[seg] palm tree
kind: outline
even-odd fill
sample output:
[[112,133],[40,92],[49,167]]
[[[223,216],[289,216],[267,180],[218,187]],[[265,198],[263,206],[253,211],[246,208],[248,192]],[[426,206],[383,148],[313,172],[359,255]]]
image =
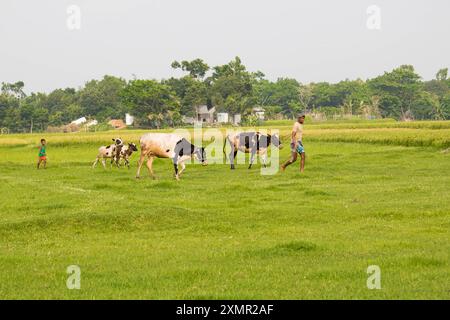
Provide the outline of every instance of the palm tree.
[[352,115],[353,113],[353,101],[351,99],[347,99],[341,107],[342,114],[345,115]]

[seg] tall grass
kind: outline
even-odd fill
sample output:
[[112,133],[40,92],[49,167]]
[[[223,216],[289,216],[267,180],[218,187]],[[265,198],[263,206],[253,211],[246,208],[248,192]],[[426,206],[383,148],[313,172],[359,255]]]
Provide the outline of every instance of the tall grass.
[[[305,124],[304,142],[311,141],[346,142],[395,145],[406,146],[417,146],[441,148],[450,148],[450,121],[421,121],[404,123],[387,121],[370,121],[349,123],[333,122],[319,124],[309,123]],[[120,130],[122,131],[84,132],[73,133],[17,134],[0,136],[0,147],[27,146],[38,146],[40,138],[45,137],[51,146],[89,145],[98,146],[112,143],[111,138],[120,137],[129,142],[138,142],[141,135],[155,130]],[[279,129],[283,142],[288,143],[292,122],[287,125],[275,125],[258,127],[265,130],[272,129]],[[241,128],[237,130],[253,130],[259,128]],[[159,132],[171,132],[173,129],[166,129]],[[224,134],[227,128],[220,129]]]
[[315,141],[364,143],[388,145],[411,146],[416,146],[440,148],[446,148],[450,147],[450,129],[436,130],[399,129],[394,129],[387,128],[385,129],[344,129],[340,130],[334,129],[311,130],[306,133],[305,140]]
[[[339,126],[352,125],[358,125],[358,124],[362,125],[366,124],[377,125],[383,125],[389,123],[396,123],[397,121],[393,119],[388,118],[384,119],[368,120],[355,118],[351,119],[333,120],[323,120],[317,121],[307,117],[306,122],[307,125],[335,125]],[[262,126],[291,126],[294,120],[266,120]]]
[[[435,130],[442,129],[450,129],[450,121],[422,121],[400,122],[390,119],[381,119],[379,120],[358,120],[324,121],[316,122],[306,121],[304,126],[317,129],[342,129],[375,128],[399,128],[422,129],[431,129]],[[294,120],[278,120],[276,121],[266,121],[261,127],[291,127],[294,121]]]
[[376,121],[364,121],[366,122],[343,123],[339,122],[323,123],[311,123],[309,127],[320,129],[344,129],[383,128],[396,128],[419,129],[430,129],[434,130],[445,129],[450,129],[450,121],[424,121],[404,122],[388,121],[384,122]]

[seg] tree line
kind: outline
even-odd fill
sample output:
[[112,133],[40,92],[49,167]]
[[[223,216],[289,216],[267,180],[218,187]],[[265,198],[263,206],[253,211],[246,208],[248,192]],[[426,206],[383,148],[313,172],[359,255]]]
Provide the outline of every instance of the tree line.
[[371,118],[387,117],[402,120],[414,119],[419,120],[432,119],[439,120],[450,119],[450,81],[447,68],[439,70],[433,80],[423,81],[411,65],[403,65],[374,78],[366,80],[344,80],[337,83],[322,82],[303,84],[292,78],[280,78],[275,81],[269,81],[261,71],[249,72],[243,62],[238,56],[227,64],[211,67],[201,59],[178,61],[174,61],[170,67],[184,71],[184,76],[160,80],[137,79],[127,80],[106,74],[101,80],[90,80],[81,88],[56,89],[50,93],[34,92],[27,95],[24,90],[26,85],[21,81],[14,83],[2,83],[0,97],[0,129],[12,132],[46,131],[49,127],[59,127],[83,116],[105,123],[110,119],[122,119],[127,112],[135,117],[137,127],[157,128],[182,125],[182,116],[191,117],[195,116],[195,108],[201,105],[214,106],[217,112],[226,112],[232,115],[240,113],[245,121],[252,119],[252,111],[255,107],[264,108],[266,118],[292,118],[301,113],[319,114],[324,116],[341,115],[358,115]]

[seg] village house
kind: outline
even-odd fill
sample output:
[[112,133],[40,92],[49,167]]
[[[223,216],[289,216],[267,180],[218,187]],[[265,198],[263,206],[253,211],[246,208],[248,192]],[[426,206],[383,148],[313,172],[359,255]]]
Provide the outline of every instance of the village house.
[[183,116],[182,119],[183,123],[190,124],[198,123],[207,124],[213,124],[215,121],[215,106],[210,109],[205,105],[195,107],[195,113],[194,117]]
[[215,111],[215,107],[213,107],[210,109],[205,105],[200,106],[196,107],[196,121],[199,122],[207,124],[212,124],[214,123]]
[[[182,119],[183,123],[190,124],[201,123],[205,125],[211,125],[215,123],[221,123],[223,124],[230,123],[234,125],[240,125],[242,118],[241,114],[230,114],[226,112],[216,112],[215,106],[209,109],[206,105],[202,105],[195,108],[195,114],[193,117],[183,116]],[[252,109],[252,113],[257,116],[259,120],[264,120],[265,110],[260,107],[256,107]]]
[[253,114],[257,116],[258,120],[259,120],[263,121],[265,118],[265,112],[264,108],[260,107],[254,107],[252,110]]
[[87,122],[87,121],[86,117],[82,117],[80,118],[75,120],[70,123],[71,125],[75,125],[79,126]]
[[126,128],[126,124],[125,123],[122,119],[113,119],[108,122],[109,126],[110,125],[115,129],[122,129]]

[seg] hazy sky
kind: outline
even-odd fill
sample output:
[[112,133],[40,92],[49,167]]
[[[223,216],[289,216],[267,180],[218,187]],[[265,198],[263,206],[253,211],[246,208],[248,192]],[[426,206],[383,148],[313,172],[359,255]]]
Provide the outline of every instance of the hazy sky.
[[[165,78],[182,74],[169,66],[173,60],[202,58],[210,65],[225,64],[238,54],[251,71],[261,70],[272,80],[281,77],[293,77],[302,82],[325,81],[373,77],[402,64],[412,64],[424,79],[432,79],[439,68],[450,67],[450,0],[444,0],[242,0],[27,0],[0,0],[0,82],[25,81],[27,91],[48,91],[61,87],[79,87],[92,78],[101,78],[105,73],[131,79],[134,73],[138,78]],[[367,26],[367,7],[377,5],[381,10],[381,30],[370,30]],[[67,26],[69,5],[77,5],[81,11],[81,30],[70,30]]]

